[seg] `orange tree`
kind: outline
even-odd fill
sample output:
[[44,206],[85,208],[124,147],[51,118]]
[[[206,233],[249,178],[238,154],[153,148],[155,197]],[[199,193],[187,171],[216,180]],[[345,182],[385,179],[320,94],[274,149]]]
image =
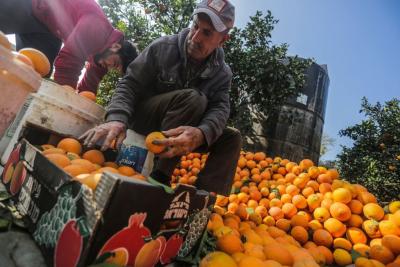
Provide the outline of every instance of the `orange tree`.
[[353,147],[343,147],[342,151],[338,156],[338,165],[341,174],[353,183],[359,183],[365,186],[382,201],[388,201],[399,198],[400,186],[400,99],[393,99],[382,104],[378,103],[374,105],[370,104],[366,98],[363,98],[360,112],[365,114],[366,118],[360,123],[340,131],[341,136],[349,137],[353,142]]

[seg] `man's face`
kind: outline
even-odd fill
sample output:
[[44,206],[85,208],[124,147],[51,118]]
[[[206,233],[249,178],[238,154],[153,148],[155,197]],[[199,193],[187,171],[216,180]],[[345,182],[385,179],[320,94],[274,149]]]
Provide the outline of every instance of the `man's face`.
[[121,57],[119,53],[118,52],[122,45],[118,44],[113,44],[111,48],[107,49],[99,58],[96,62],[96,63],[109,71],[113,69],[119,71],[117,72],[123,73],[123,65]]
[[216,31],[211,23],[203,18],[201,18],[196,14],[193,19],[193,24],[190,30],[187,43],[187,52],[189,57],[194,60],[200,62],[205,60],[215,49],[219,47],[227,40],[228,36],[227,34],[221,33]]
[[113,69],[119,71],[121,74],[122,72],[122,63],[120,55],[118,53],[114,53],[112,52],[110,53],[106,53],[108,54],[103,57],[102,57],[98,60],[97,64],[105,68],[109,71]]

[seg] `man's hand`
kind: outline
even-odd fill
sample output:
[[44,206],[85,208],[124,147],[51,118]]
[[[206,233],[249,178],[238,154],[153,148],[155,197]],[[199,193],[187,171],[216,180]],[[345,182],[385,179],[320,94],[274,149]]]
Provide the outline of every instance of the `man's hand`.
[[166,151],[163,152],[157,155],[166,158],[172,158],[172,157],[185,155],[193,151],[200,146],[204,144],[204,135],[202,131],[198,128],[189,126],[180,126],[180,127],[168,130],[169,131],[163,131],[163,133],[168,139],[157,140],[153,141],[154,144],[158,144],[163,145],[167,147]]
[[116,148],[118,148],[126,137],[126,125],[119,121],[110,121],[93,128],[84,133],[79,139],[84,142],[83,144],[88,147],[93,147],[95,144],[104,139],[101,149],[103,151],[110,148],[112,141],[116,138]]

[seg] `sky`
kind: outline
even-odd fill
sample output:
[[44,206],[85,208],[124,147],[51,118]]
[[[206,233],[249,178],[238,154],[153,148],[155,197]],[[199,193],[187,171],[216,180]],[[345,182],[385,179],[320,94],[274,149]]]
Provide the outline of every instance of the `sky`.
[[322,159],[332,161],[341,150],[341,145],[351,146],[351,140],[338,135],[340,130],[361,122],[364,116],[359,113],[362,97],[365,96],[372,103],[387,101],[395,97],[399,98],[400,80],[400,1],[395,0],[262,0],[230,0],[236,6],[236,27],[243,28],[252,16],[259,10],[266,14],[267,10],[271,10],[273,16],[279,21],[272,33],[272,42],[276,44],[289,43],[289,55],[297,55],[307,58],[313,58],[319,64],[327,64],[330,82],[324,128],[324,133],[335,139],[335,144]]
[[272,42],[276,44],[289,43],[289,55],[297,55],[308,58],[314,58],[317,64],[327,64],[330,82],[324,128],[324,132],[336,140],[334,145],[322,160],[333,160],[341,150],[341,145],[351,146],[351,140],[338,135],[340,130],[361,122],[365,115],[359,113],[362,97],[365,96],[371,103],[384,102],[400,95],[400,1],[396,0],[285,0],[231,0],[236,9],[236,27],[243,28],[252,16],[259,10],[266,14],[267,10],[271,10],[273,16],[279,21],[272,33]]

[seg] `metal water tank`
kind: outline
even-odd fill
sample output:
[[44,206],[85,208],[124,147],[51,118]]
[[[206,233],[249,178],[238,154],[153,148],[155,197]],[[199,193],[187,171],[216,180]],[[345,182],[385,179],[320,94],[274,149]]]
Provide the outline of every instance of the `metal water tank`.
[[278,114],[269,120],[268,125],[264,130],[268,141],[267,151],[270,156],[279,156],[297,162],[305,158],[311,159],[314,163],[318,163],[327,101],[329,82],[328,70],[326,65],[320,65],[313,63],[306,71],[307,76],[304,88],[300,89],[300,96],[289,98],[281,108]]

